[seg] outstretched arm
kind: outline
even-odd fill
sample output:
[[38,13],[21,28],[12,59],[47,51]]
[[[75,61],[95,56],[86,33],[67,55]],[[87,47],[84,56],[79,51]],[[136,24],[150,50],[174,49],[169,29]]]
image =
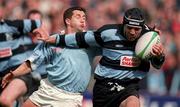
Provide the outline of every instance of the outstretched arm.
[[94,47],[94,46],[96,47],[101,45],[104,41],[104,38],[106,37],[101,36],[101,34],[97,32],[90,31],[84,32],[80,32],[69,34],[64,35],[56,34],[58,36],[49,36],[49,35],[46,30],[41,27],[42,28],[39,28],[33,31],[35,35],[36,35],[38,39],[46,42],[52,44],[59,46],[73,47],[78,48],[83,48]]
[[12,71],[4,76],[2,80],[2,82],[1,86],[4,88],[7,84],[8,83],[15,77],[26,74],[30,72],[31,72],[31,68],[30,63],[31,62],[27,61],[25,62],[19,66],[16,70]]

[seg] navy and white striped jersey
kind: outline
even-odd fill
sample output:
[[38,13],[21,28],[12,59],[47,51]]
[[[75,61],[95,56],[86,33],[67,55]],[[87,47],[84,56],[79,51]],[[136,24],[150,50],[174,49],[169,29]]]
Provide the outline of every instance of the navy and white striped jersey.
[[[41,23],[40,20],[32,20],[26,19],[24,20],[1,20],[0,23],[0,32],[2,36],[3,34],[1,33],[8,33],[13,35],[12,38],[13,40],[13,38],[17,38],[17,37],[21,35],[19,34],[26,34],[33,31],[35,29],[40,26]],[[4,41],[8,40],[8,37],[6,36],[2,37],[1,37],[0,41]]]
[[[24,20],[12,20],[14,21],[8,20],[4,20],[0,22],[0,76],[4,75],[7,72],[18,66],[27,59],[27,57],[31,54],[37,44],[33,44],[30,37],[28,36],[27,36],[29,32],[31,32],[38,27],[40,27],[41,23],[40,20],[30,20],[26,19]],[[44,71],[46,70],[42,70],[40,71]]]
[[[57,43],[55,43],[59,46],[64,46],[80,48],[86,48],[93,47],[102,48],[103,53],[102,54],[102,58],[97,66],[95,70],[95,74],[99,76],[107,78],[122,79],[132,79],[137,78],[141,79],[146,75],[149,70],[150,66],[150,61],[138,59],[135,55],[135,51],[134,51],[137,40],[135,41],[128,41],[124,35],[123,32],[123,25],[119,24],[113,24],[109,25],[105,25],[96,31],[89,31],[80,33],[80,32],[75,33],[66,35],[67,36],[59,35],[57,38]],[[152,58],[151,61],[153,66],[159,69],[163,62],[156,58]],[[142,30],[142,34],[150,30],[145,24]]]

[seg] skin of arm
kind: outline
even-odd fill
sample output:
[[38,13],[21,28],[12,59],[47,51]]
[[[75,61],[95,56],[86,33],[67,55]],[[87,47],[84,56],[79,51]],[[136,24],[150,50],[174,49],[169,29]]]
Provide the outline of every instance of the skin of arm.
[[30,72],[31,72],[30,62],[29,61],[25,61],[27,62],[22,63],[16,70],[12,71],[3,77],[2,84],[0,85],[4,88],[7,84],[9,82],[15,77],[26,74]]

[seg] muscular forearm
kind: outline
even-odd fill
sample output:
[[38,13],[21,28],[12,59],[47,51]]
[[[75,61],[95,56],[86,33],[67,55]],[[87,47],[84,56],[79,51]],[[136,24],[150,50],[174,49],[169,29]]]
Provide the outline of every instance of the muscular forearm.
[[31,66],[30,68],[29,64],[30,66],[29,61],[27,61],[25,62],[19,66],[16,70],[12,71],[4,76],[2,80],[1,86],[2,86],[3,89],[7,84],[8,83],[15,77],[29,73],[31,70]]
[[18,67],[17,69],[12,72],[14,77],[15,77],[26,74],[30,72],[31,72],[31,68],[29,62],[30,61],[27,61],[25,62]]

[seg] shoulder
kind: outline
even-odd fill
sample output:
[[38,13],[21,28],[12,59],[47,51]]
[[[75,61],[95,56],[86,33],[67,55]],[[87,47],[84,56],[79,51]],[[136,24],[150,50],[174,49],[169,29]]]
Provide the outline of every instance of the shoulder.
[[51,54],[55,52],[56,48],[55,50],[55,46],[53,46],[47,43],[43,42],[41,43],[39,43],[34,50],[34,53],[37,53],[41,55],[42,56],[46,56]]

